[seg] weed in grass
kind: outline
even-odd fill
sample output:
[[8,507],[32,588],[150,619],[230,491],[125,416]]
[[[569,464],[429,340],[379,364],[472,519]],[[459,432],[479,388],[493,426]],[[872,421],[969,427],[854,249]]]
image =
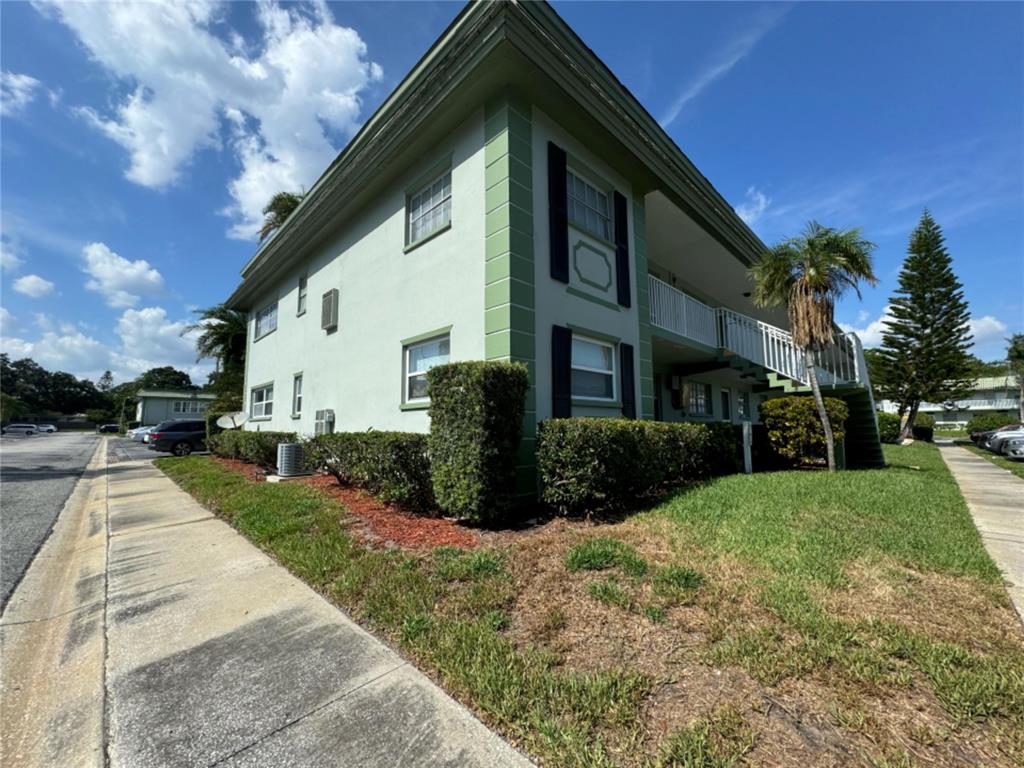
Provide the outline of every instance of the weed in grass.
[[662,747],[661,753],[655,763],[656,768],[730,768],[738,763],[743,756],[752,749],[757,739],[757,732],[745,725],[742,716],[736,708],[729,704],[717,709],[710,718],[696,720],[688,726],[675,732]]
[[869,723],[867,714],[861,709],[855,706],[847,706],[841,705],[838,701],[834,701],[829,704],[828,711],[833,721],[839,726],[847,730],[864,734],[867,730]]
[[670,565],[658,569],[653,576],[652,583],[654,593],[674,605],[686,604],[692,602],[698,589],[704,584],[704,578],[700,573],[685,567]]
[[545,615],[540,629],[543,636],[549,636],[554,634],[565,628],[567,624],[567,617],[565,611],[559,606],[551,606]]
[[499,632],[507,628],[510,623],[510,616],[506,611],[500,610],[492,610],[487,613],[484,618],[486,623],[495,631]]
[[867,756],[870,764],[874,768],[914,768],[915,762],[908,751],[901,749],[897,749],[885,753],[881,755]]
[[569,571],[592,570],[603,570],[615,567],[621,568],[626,575],[636,578],[643,577],[648,571],[647,563],[640,557],[635,548],[617,539],[606,537],[596,537],[577,545],[569,550],[566,556],[566,567]]
[[416,641],[429,630],[433,619],[429,615],[421,614],[409,616],[404,619],[401,626],[400,636],[402,641],[406,643],[411,643]]
[[504,563],[503,555],[496,550],[482,549],[469,552],[453,547],[440,547],[434,550],[434,575],[444,581],[471,581],[498,574],[502,571]]
[[645,605],[642,610],[643,614],[654,624],[663,624],[666,620],[666,612],[664,607],[655,605]]
[[630,596],[613,576],[602,580],[590,582],[587,586],[587,591],[590,596],[606,604],[628,610],[632,603]]

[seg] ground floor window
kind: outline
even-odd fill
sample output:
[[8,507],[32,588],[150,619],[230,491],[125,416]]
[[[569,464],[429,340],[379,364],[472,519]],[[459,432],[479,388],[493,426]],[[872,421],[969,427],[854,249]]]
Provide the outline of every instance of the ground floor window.
[[302,374],[296,374],[293,379],[292,415],[296,416],[300,416],[302,412],[302,398],[303,378]]
[[252,418],[268,417],[272,416],[273,410],[273,399],[274,389],[273,384],[269,384],[253,388],[251,392],[251,401],[250,414]]
[[404,349],[404,397],[406,403],[423,402],[428,399],[427,390],[427,372],[434,366],[448,363],[450,358],[450,335],[445,335],[406,345]]
[[573,334],[571,352],[571,396],[577,398],[600,400],[615,400],[615,349],[613,344]]
[[179,400],[173,402],[172,411],[176,414],[193,414],[202,413],[206,411],[208,407],[208,403],[204,401],[194,400]]
[[721,413],[721,420],[731,421],[732,417],[732,409],[731,394],[730,390],[724,388],[720,391]]
[[711,384],[696,382],[689,382],[689,395],[687,405],[687,412],[692,415],[704,415],[708,416],[713,415]]

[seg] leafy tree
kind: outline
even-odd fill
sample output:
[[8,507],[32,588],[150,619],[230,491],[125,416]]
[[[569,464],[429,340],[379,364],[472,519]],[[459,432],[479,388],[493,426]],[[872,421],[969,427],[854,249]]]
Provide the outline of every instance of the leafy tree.
[[86,418],[91,422],[95,424],[100,424],[109,423],[113,417],[113,411],[106,409],[90,409],[86,411]]
[[105,394],[99,391],[91,381],[80,379],[66,372],[48,372],[29,357],[12,362],[5,353],[0,358],[0,390],[5,394],[18,400],[25,407],[21,414],[64,413],[75,413],[91,407],[105,407],[109,402]]
[[262,242],[273,233],[282,227],[287,219],[298,206],[305,195],[287,192],[278,192],[271,199],[263,210],[264,222],[259,231],[259,242]]
[[941,229],[926,209],[911,236],[895,296],[890,300],[890,318],[883,332],[879,371],[879,388],[898,404],[901,417],[907,416],[899,438],[909,437],[921,402],[947,403],[965,397],[972,391],[975,377],[971,371],[969,311],[961,285],[952,269],[952,260],[945,246]]
[[183,334],[200,331],[196,341],[197,359],[211,358],[217,360],[217,369],[209,375],[208,389],[223,397],[230,398],[240,394],[244,386],[244,374],[248,319],[246,313],[228,308],[222,304],[199,311],[200,319],[184,330]]
[[1022,422],[1024,422],[1024,333],[1017,333],[1007,339],[1009,345],[1006,356],[1011,371],[1017,378],[1017,383],[1019,390],[1019,416]]
[[102,392],[109,392],[113,386],[113,376],[111,370],[106,370],[98,380],[96,386]]
[[180,371],[168,365],[147,370],[135,380],[136,390],[151,389],[192,390],[197,389],[186,372]]
[[17,417],[21,416],[30,412],[28,408],[24,403],[13,396],[5,393],[0,393],[0,422],[6,423]]
[[834,437],[815,369],[815,354],[834,340],[834,307],[836,300],[848,290],[854,290],[860,297],[859,284],[861,280],[873,284],[878,281],[873,272],[871,255],[875,245],[862,238],[860,229],[840,230],[824,227],[813,220],[807,226],[803,234],[772,246],[750,270],[750,276],[754,283],[753,300],[758,306],[767,307],[786,306],[794,342],[803,352],[807,375],[825,435],[828,471],[836,471]]

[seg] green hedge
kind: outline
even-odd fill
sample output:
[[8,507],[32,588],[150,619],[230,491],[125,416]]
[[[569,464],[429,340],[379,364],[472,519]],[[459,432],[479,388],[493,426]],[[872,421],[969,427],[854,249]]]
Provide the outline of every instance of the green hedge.
[[[782,458],[795,464],[825,457],[825,445],[824,432],[814,399],[809,396],[786,396],[763,401],[759,406],[761,418],[767,429],[769,441],[774,451]],[[824,401],[831,425],[836,446],[840,445],[845,437],[844,425],[849,413],[847,405],[841,399],[826,397]]]
[[518,363],[473,361],[452,363],[434,367],[427,373],[431,424],[428,444],[434,495],[440,508],[449,514],[476,522],[481,522],[497,518],[509,507],[515,491],[517,457],[521,436],[526,392],[529,386],[526,366]]
[[541,482],[543,501],[566,513],[624,509],[635,505],[663,490],[738,470],[740,462],[735,428],[727,423],[689,424],[598,418],[570,418],[543,421],[538,427],[537,464]]
[[296,433],[289,432],[227,430],[208,438],[207,445],[212,454],[225,458],[238,459],[256,464],[267,469],[272,469],[276,467],[278,443],[292,443],[297,441]]
[[933,442],[935,423],[935,419],[931,414],[923,413],[917,413],[911,432],[914,439],[929,442]]
[[337,433],[317,436],[303,441],[307,464],[311,469],[327,471],[341,483],[354,485],[375,494],[384,501],[397,504],[417,512],[426,512],[434,508],[430,468],[427,452],[427,438],[425,434],[379,431],[354,433]]
[[999,413],[981,414],[973,416],[969,421],[967,425],[967,430],[968,434],[990,431],[1006,425],[1015,424],[1020,421],[1018,413],[1010,412]]
[[899,442],[900,426],[900,419],[898,415],[890,413],[880,412],[877,415],[879,436],[882,443],[895,444]]

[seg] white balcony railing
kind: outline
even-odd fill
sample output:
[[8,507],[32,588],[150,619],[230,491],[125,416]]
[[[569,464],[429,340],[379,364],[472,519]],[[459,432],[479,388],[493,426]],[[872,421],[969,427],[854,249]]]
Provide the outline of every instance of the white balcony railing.
[[[803,353],[793,342],[791,334],[785,330],[726,308],[713,308],[682,292],[648,274],[651,324],[711,347],[719,348],[740,356],[767,369],[805,385],[809,383]],[[859,342],[854,334],[838,334],[833,343],[816,354],[816,372],[821,385],[854,383],[866,386],[868,382],[866,368]]]

